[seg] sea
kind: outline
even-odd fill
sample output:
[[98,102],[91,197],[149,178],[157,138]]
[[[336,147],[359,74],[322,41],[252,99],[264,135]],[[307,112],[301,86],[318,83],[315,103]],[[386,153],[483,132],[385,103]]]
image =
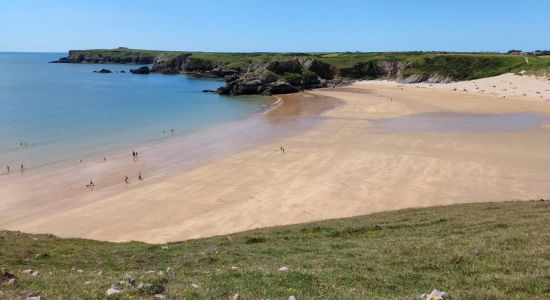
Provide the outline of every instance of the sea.
[[[182,75],[165,75],[159,74],[137,75],[129,73],[130,69],[140,67],[135,65],[103,64],[70,64],[48,63],[66,55],[66,53],[0,53],[0,173],[4,172],[8,165],[17,170],[22,163],[27,169],[64,161],[75,161],[91,157],[97,158],[116,151],[129,151],[145,143],[205,129],[214,126],[247,118],[259,113],[275,101],[270,97],[232,97],[203,92],[203,90],[214,90],[225,83],[221,80],[198,78]],[[110,74],[94,73],[103,68],[111,70]]]

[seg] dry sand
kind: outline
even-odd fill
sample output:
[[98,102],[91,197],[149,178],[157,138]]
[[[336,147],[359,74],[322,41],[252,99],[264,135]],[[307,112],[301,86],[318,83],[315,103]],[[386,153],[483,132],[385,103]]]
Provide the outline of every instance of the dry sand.
[[[223,234],[262,227],[360,215],[379,211],[468,202],[523,200],[550,198],[550,102],[542,99],[550,99],[550,81],[534,78],[506,75],[498,77],[448,85],[401,85],[391,82],[361,82],[349,87],[312,91],[283,97],[284,102],[278,109],[251,119],[142,147],[139,161],[132,161],[127,153],[110,156],[107,161],[77,163],[61,167],[55,166],[0,176],[0,228],[4,229],[115,241],[137,240],[158,243]],[[391,131],[385,129],[383,119],[415,114],[445,116],[453,113],[476,114],[532,113],[544,118],[536,126],[514,130],[485,129],[477,131],[446,130],[445,126],[434,124],[434,130]],[[483,93],[475,91],[475,86],[507,85],[517,88]],[[91,176],[97,184],[93,191],[84,186]],[[132,176],[130,185],[122,184],[125,173]],[[146,179],[139,183],[135,178],[140,170]],[[453,91],[454,87],[466,87],[467,91]],[[287,149],[283,155],[278,149],[282,145]]]

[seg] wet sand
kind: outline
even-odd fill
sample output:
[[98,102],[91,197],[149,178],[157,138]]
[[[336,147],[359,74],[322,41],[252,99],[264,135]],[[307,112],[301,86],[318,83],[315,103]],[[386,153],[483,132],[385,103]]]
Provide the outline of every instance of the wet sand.
[[[319,90],[284,96],[283,105],[269,113],[208,130],[166,140],[139,148],[140,159],[132,162],[131,151],[107,156],[107,161],[91,161],[58,168],[54,165],[21,174],[17,171],[0,177],[0,228],[113,241],[137,240],[158,243],[222,234],[268,226],[307,222],[321,219],[345,217],[401,208],[488,201],[526,200],[550,197],[550,106],[534,97],[509,97],[453,91],[446,88],[419,88],[412,85],[402,86],[394,83],[362,82],[349,87]],[[488,127],[478,131],[455,124],[461,115],[477,119],[481,115],[517,114],[541,119],[527,126],[520,120],[517,127]],[[440,122],[452,122],[454,130],[391,130],[384,120],[435,114]],[[85,187],[91,177],[97,186],[92,190]],[[136,178],[140,170],[145,180],[139,183]],[[130,176],[130,185],[123,184],[124,175]],[[281,145],[287,149],[283,155],[278,149]]]

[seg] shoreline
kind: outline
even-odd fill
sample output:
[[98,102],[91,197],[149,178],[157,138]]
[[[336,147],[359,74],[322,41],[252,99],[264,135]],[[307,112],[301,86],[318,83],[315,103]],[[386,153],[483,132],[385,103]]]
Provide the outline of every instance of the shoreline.
[[[548,120],[539,127],[516,131],[463,132],[443,133],[426,132],[414,133],[382,133],[374,120],[432,112],[494,113],[499,114],[516,112],[537,113],[550,117],[550,110],[545,102],[470,94],[460,94],[445,90],[429,90],[396,84],[379,85],[375,82],[360,82],[348,87],[323,89],[282,96],[278,107],[252,120],[263,119],[265,123],[251,123],[210,137],[217,147],[231,145],[235,151],[221,155],[208,155],[201,163],[185,168],[184,158],[172,159],[176,154],[194,149],[187,159],[206,151],[204,141],[191,148],[184,144],[166,142],[163,149],[136,150],[145,155],[143,161],[128,164],[134,170],[161,166],[156,173],[144,173],[145,181],[127,188],[117,185],[91,192],[70,186],[78,181],[59,170],[55,174],[67,180],[69,186],[55,185],[51,189],[36,176],[25,182],[16,180],[11,184],[0,181],[0,198],[9,200],[0,204],[0,228],[39,233],[51,233],[64,237],[79,237],[121,242],[132,240],[159,243],[223,234],[262,227],[291,224],[360,215],[387,210],[459,203],[550,198],[550,188],[544,184],[549,181],[550,144]],[[97,173],[111,169],[99,163],[92,166]],[[37,180],[36,191],[26,191],[25,187]],[[275,150],[281,145],[288,149],[284,155]],[[79,170],[78,175],[84,178],[92,171]],[[113,174],[111,180],[122,181],[120,174]],[[241,145],[243,141],[252,142],[248,148]],[[49,190],[47,197],[39,192]],[[170,151],[160,156],[157,151]],[[63,197],[70,193],[82,194]]]
[[[88,163],[96,163],[103,162],[102,157],[106,158],[119,157],[133,149],[155,146],[169,141],[174,138],[178,139],[214,130],[221,130],[224,126],[253,119],[274,109],[281,105],[282,99],[275,95],[273,96],[257,96],[260,97],[266,97],[275,98],[273,103],[264,105],[269,109],[256,113],[252,114],[243,118],[232,120],[216,124],[208,125],[202,128],[186,130],[186,131],[172,135],[168,135],[168,134],[151,138],[133,145],[127,145],[127,150],[122,150],[123,146],[118,146],[114,149],[97,149],[80,156],[68,157],[57,160],[50,161],[46,163],[30,167],[25,166],[25,172],[40,170],[50,167],[66,167],[85,162]],[[3,169],[0,170],[0,177],[21,172],[18,168],[14,168],[9,174]]]

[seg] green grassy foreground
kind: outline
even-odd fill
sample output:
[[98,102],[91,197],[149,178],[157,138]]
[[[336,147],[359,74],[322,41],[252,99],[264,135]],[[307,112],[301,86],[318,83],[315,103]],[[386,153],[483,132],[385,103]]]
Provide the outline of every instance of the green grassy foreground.
[[[229,299],[238,292],[240,299],[288,299],[291,294],[299,299],[412,299],[435,288],[448,292],[453,299],[550,299],[550,202],[546,201],[471,204],[385,212],[360,217],[255,230],[231,235],[160,245],[137,243],[111,243],[77,239],[61,239],[48,235],[32,235],[14,232],[0,232],[0,266],[19,276],[18,284],[0,287],[6,298],[20,297],[39,290],[44,299],[95,299],[105,297],[105,291],[126,273],[141,282],[164,285],[168,299]],[[148,298],[147,294],[131,290],[120,295],[122,299]],[[25,269],[37,270],[41,273],[35,277],[21,273]],[[277,269],[287,266],[287,272]]]

